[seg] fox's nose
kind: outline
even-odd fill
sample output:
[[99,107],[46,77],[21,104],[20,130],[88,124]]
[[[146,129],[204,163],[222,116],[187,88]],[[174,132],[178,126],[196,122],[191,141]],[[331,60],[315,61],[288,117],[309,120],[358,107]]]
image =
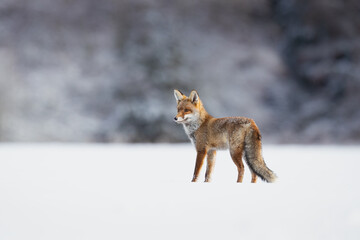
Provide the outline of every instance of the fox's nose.
[[177,117],[175,115],[174,120],[177,121]]

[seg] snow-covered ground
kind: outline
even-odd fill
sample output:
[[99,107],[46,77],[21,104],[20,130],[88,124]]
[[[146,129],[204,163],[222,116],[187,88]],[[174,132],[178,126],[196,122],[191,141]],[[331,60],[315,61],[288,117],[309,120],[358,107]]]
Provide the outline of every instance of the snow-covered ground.
[[251,184],[249,171],[246,167],[243,184],[236,184],[237,171],[227,151],[218,152],[212,183],[190,183],[194,166],[195,152],[191,144],[169,145],[97,145],[75,144],[70,145],[54,144],[0,144],[0,240],[38,240],[145,239],[325,239],[360,239],[360,181],[358,175],[360,167],[360,146],[264,146],[264,156],[268,166],[278,175],[279,179],[275,184],[266,184],[262,182]]

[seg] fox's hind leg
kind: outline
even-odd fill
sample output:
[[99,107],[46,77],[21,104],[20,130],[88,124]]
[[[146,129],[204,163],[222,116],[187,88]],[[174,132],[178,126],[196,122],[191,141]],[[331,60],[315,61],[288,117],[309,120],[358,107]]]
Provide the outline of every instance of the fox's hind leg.
[[[251,183],[256,183],[257,179],[257,175],[256,174],[252,169],[249,164],[248,165],[252,175],[251,179]],[[244,157],[246,162],[248,163],[248,160],[246,157],[246,153]]]
[[211,175],[214,168],[215,163],[216,151],[217,150],[209,150],[207,154],[207,167],[205,177],[205,182],[210,182],[211,180]]
[[252,171],[251,172],[252,174],[251,183],[256,183],[257,179],[257,175]]
[[242,160],[243,152],[243,145],[239,146],[238,146],[233,149],[231,147],[230,152],[231,156],[233,161],[237,167],[238,171],[238,177],[237,182],[241,182],[240,183],[243,181],[244,171],[244,165]]

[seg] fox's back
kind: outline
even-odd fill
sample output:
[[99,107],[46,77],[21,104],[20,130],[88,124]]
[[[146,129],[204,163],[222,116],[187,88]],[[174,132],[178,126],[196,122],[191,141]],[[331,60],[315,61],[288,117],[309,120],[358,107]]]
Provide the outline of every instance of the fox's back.
[[251,127],[254,122],[253,120],[248,118],[242,117],[227,117],[223,118],[212,118],[205,122],[203,126],[198,129],[206,134],[200,134],[202,138],[206,138],[206,143],[210,148],[223,149],[228,149],[229,145],[235,142],[239,143],[244,141],[245,136]]

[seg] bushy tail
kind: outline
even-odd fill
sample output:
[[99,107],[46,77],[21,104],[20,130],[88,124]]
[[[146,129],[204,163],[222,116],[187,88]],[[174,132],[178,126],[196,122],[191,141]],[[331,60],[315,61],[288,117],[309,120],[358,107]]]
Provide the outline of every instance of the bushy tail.
[[263,180],[267,182],[273,182],[275,181],[277,177],[274,172],[267,167],[262,156],[261,137],[260,133],[255,123],[253,123],[251,128],[245,138],[245,159],[250,169]]
[[266,165],[263,159],[259,160],[261,161],[254,160],[250,158],[246,158],[247,163],[252,171],[264,181],[272,183],[273,181],[274,183],[277,177],[272,170],[269,169]]

